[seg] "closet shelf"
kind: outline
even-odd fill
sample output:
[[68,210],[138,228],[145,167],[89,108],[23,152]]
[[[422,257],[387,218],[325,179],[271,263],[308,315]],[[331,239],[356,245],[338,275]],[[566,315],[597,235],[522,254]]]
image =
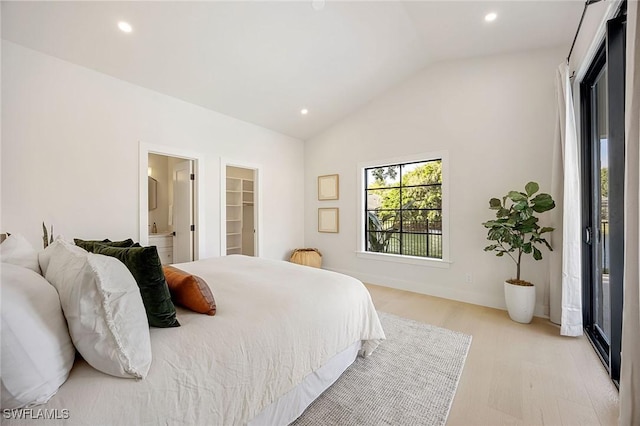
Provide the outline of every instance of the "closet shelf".
[[[226,232],[227,254],[245,253],[245,251],[253,254],[253,249],[245,250],[245,244],[250,245],[255,243],[253,232],[255,232],[251,223],[253,216],[254,196],[254,181],[250,179],[227,177],[226,182],[226,196],[227,228]],[[245,215],[250,211],[250,216]]]

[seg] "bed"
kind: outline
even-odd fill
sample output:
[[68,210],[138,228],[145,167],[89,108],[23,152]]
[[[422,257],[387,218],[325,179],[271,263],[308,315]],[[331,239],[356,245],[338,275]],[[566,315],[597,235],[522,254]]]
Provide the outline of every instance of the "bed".
[[[213,291],[218,309],[215,316],[208,316],[177,308],[181,328],[151,328],[152,365],[144,380],[123,379],[100,373],[80,358],[76,361],[67,381],[45,405],[34,407],[56,413],[66,410],[68,418],[48,420],[47,424],[106,425],[134,424],[139,425],[175,424],[210,425],[266,425],[287,424],[292,421],[353,362],[357,355],[369,356],[385,336],[369,294],[361,282],[345,275],[284,262],[235,255],[174,265],[178,268],[203,278]],[[6,424],[21,424],[20,420],[5,420]]]

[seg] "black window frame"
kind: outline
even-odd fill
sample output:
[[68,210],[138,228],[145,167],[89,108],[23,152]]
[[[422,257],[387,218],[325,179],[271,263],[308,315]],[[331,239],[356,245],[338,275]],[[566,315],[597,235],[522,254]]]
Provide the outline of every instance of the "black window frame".
[[[583,197],[582,218],[584,232],[583,247],[583,322],[585,333],[609,372],[611,378],[617,386],[619,382],[621,355],[621,333],[623,298],[624,236],[624,163],[625,149],[624,145],[625,61],[625,31],[626,19],[624,2],[618,16],[607,22],[606,38],[599,49],[580,84],[581,138],[581,153]],[[599,224],[595,224],[593,211],[597,204],[599,195],[588,189],[596,187],[596,178],[591,166],[600,154],[594,150],[595,117],[593,85],[606,68],[608,76],[607,86],[609,186],[608,202],[609,220],[609,289],[611,330],[608,342],[603,331],[597,323],[596,308],[594,301],[594,271],[592,266],[595,260],[593,241],[597,241],[594,233],[600,232]]]
[[[440,162],[441,171],[444,165],[444,157],[436,157],[424,159],[363,167],[364,179],[364,220],[363,245],[365,253],[386,254],[407,257],[414,257],[429,260],[444,260],[444,233],[443,226],[444,220],[443,211],[445,193],[443,187],[444,176],[442,173],[440,182],[415,185],[403,185],[403,169],[410,165],[423,163]],[[369,236],[371,232],[379,234],[380,230],[370,230],[368,216],[370,212],[386,211],[395,212],[395,218],[399,217],[398,224],[400,229],[394,229],[393,234],[399,234],[398,251],[382,251],[370,250]],[[441,201],[439,207],[417,208],[405,208],[403,202],[403,190],[411,188],[436,187],[440,187]],[[400,209],[389,209],[369,208],[369,193],[381,189],[398,189],[400,200]],[[423,211],[428,212],[435,211],[439,212],[440,221],[436,227],[430,228],[428,219],[426,222],[424,231],[416,230],[405,230],[405,224],[404,213],[415,211]],[[398,185],[384,188],[369,188],[369,170],[387,168],[398,167]],[[417,254],[412,250],[406,250],[404,235],[425,235],[425,256]],[[438,238],[438,242],[432,244],[432,238]],[[434,256],[432,251],[437,251],[440,256]]]

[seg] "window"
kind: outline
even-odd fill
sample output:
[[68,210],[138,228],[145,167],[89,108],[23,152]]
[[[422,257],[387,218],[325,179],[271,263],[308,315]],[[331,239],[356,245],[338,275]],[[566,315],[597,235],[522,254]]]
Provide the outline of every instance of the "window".
[[387,260],[396,260],[400,257],[405,259],[447,261],[446,224],[446,189],[445,166],[445,152],[433,155],[424,155],[402,160],[371,163],[360,167],[363,195],[360,243],[361,253],[387,255]]
[[608,369],[613,380],[617,385],[620,376],[623,293],[624,249],[624,190],[625,168],[624,124],[625,92],[625,46],[626,18],[623,7],[619,16],[608,21],[605,41],[598,51],[580,85],[582,136],[582,201],[584,236],[582,249],[583,257],[583,320],[586,334]]

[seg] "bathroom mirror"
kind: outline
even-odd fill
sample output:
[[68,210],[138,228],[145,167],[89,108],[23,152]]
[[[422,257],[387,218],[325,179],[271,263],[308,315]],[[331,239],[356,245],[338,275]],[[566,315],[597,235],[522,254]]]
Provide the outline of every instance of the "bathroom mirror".
[[157,208],[157,182],[154,178],[150,177],[148,177],[148,208],[149,210],[153,210]]

